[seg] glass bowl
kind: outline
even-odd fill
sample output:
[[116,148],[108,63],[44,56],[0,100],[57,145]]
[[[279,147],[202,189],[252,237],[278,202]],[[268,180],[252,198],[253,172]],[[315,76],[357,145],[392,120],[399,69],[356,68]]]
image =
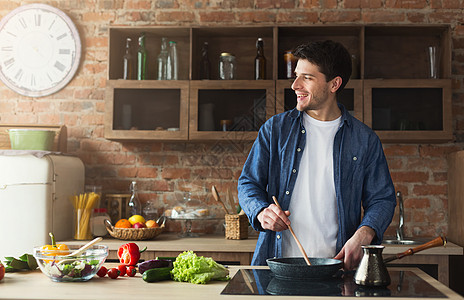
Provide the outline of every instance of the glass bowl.
[[69,251],[63,250],[43,250],[42,247],[34,247],[33,254],[41,271],[52,280],[57,282],[78,281],[88,281],[96,274],[101,266],[105,261],[108,255],[108,247],[104,245],[94,245],[77,256],[69,257],[64,256],[80,248],[83,245],[69,245]]

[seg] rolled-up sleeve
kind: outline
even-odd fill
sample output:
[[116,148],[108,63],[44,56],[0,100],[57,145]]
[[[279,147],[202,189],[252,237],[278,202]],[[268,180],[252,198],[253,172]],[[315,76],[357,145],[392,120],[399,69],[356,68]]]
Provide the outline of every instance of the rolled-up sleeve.
[[364,211],[364,215],[359,227],[364,226],[369,226],[376,232],[376,236],[373,241],[373,245],[381,242],[385,231],[391,222],[393,217],[396,204],[395,192],[394,187],[380,140],[377,137],[372,140],[370,156],[365,169],[363,188],[362,203]]
[[240,205],[248,217],[253,228],[258,231],[264,231],[260,223],[257,219],[257,215],[265,208],[269,205],[268,200],[267,187],[268,183],[270,154],[270,141],[272,118],[262,126],[254,143],[247,159],[245,163],[238,181],[238,195]]

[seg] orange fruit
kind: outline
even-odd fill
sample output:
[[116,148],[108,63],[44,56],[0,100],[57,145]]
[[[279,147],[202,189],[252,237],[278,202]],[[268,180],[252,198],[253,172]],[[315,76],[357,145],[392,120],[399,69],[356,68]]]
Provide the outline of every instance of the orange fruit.
[[128,220],[133,226],[136,223],[141,223],[145,224],[145,218],[140,215],[132,215]]
[[155,228],[160,226],[155,222],[157,221],[152,220],[148,220],[146,223],[147,228]]
[[132,224],[126,219],[120,219],[115,225],[116,228],[131,228],[132,226]]

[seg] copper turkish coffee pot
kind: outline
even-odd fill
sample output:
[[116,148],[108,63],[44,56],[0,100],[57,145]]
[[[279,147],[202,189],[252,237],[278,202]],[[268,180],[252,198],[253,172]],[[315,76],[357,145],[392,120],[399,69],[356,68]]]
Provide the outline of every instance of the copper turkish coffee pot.
[[435,247],[446,245],[446,237],[441,236],[422,245],[412,248],[382,260],[382,252],[385,246],[377,245],[370,245],[362,246],[363,252],[363,256],[354,277],[355,283],[362,286],[375,287],[386,287],[392,282],[385,264],[394,260],[404,258],[402,257],[408,256],[423,250]]

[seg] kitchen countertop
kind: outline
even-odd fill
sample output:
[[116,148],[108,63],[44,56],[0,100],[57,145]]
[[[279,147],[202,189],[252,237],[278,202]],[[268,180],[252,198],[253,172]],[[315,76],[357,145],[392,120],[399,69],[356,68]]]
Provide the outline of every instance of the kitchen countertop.
[[[195,237],[181,238],[175,233],[162,233],[153,240],[139,241],[135,241],[140,248],[147,246],[147,250],[142,254],[141,258],[146,260],[155,258],[158,256],[176,256],[183,251],[191,250],[202,256],[208,256],[221,263],[228,265],[238,264],[241,265],[250,265],[257,241],[257,236],[255,235],[243,240],[231,240],[227,239],[222,235],[209,235],[205,234]],[[405,265],[409,266],[426,265],[437,265],[437,277],[439,281],[447,286],[449,285],[449,256],[456,255],[463,255],[463,248],[449,241],[445,247],[437,247],[425,250],[413,255],[391,262],[392,265]],[[117,259],[117,249],[122,245],[131,241],[120,240],[112,238],[106,238],[101,242],[108,246],[110,251],[108,259]],[[419,245],[384,245],[383,258],[402,252]],[[87,241],[63,241],[67,244],[83,244]]]
[[[133,241],[141,248],[147,246],[147,251],[175,251],[192,250],[198,252],[204,251],[253,253],[257,242],[257,236],[253,236],[242,240],[231,240],[227,239],[222,235],[210,235],[204,234],[197,237],[180,238],[176,233],[162,233],[153,240]],[[463,255],[463,248],[453,243],[448,242],[445,247],[438,247],[425,250],[414,255]],[[420,245],[385,245],[383,253],[387,255],[400,253]],[[101,243],[108,246],[110,251],[116,250],[123,244],[131,241],[120,240],[112,238],[105,238]],[[65,244],[83,244],[87,241],[79,241],[74,240],[70,241],[64,241]]]
[[[151,283],[144,282],[139,274],[131,278],[126,276],[115,279],[95,277],[87,282],[73,282],[61,283],[53,282],[39,271],[28,271],[30,272],[7,273],[5,277],[0,283],[0,299],[112,299],[116,298],[121,299],[152,299],[156,298],[163,299],[201,300],[206,299],[234,299],[239,298],[245,300],[250,299],[274,299],[276,296],[266,295],[261,295],[257,298],[253,296],[220,295],[228,282],[214,281],[204,285],[200,285],[170,281]],[[403,270],[411,270],[450,299],[464,299],[458,294],[417,268],[407,268]],[[276,299],[307,299],[313,297],[287,296],[280,296]],[[230,266],[230,272],[231,278],[241,268],[252,268],[246,267]],[[343,299],[357,299],[357,297],[343,297]],[[109,267],[117,264],[104,264]],[[253,267],[257,268],[268,268],[266,267]]]

